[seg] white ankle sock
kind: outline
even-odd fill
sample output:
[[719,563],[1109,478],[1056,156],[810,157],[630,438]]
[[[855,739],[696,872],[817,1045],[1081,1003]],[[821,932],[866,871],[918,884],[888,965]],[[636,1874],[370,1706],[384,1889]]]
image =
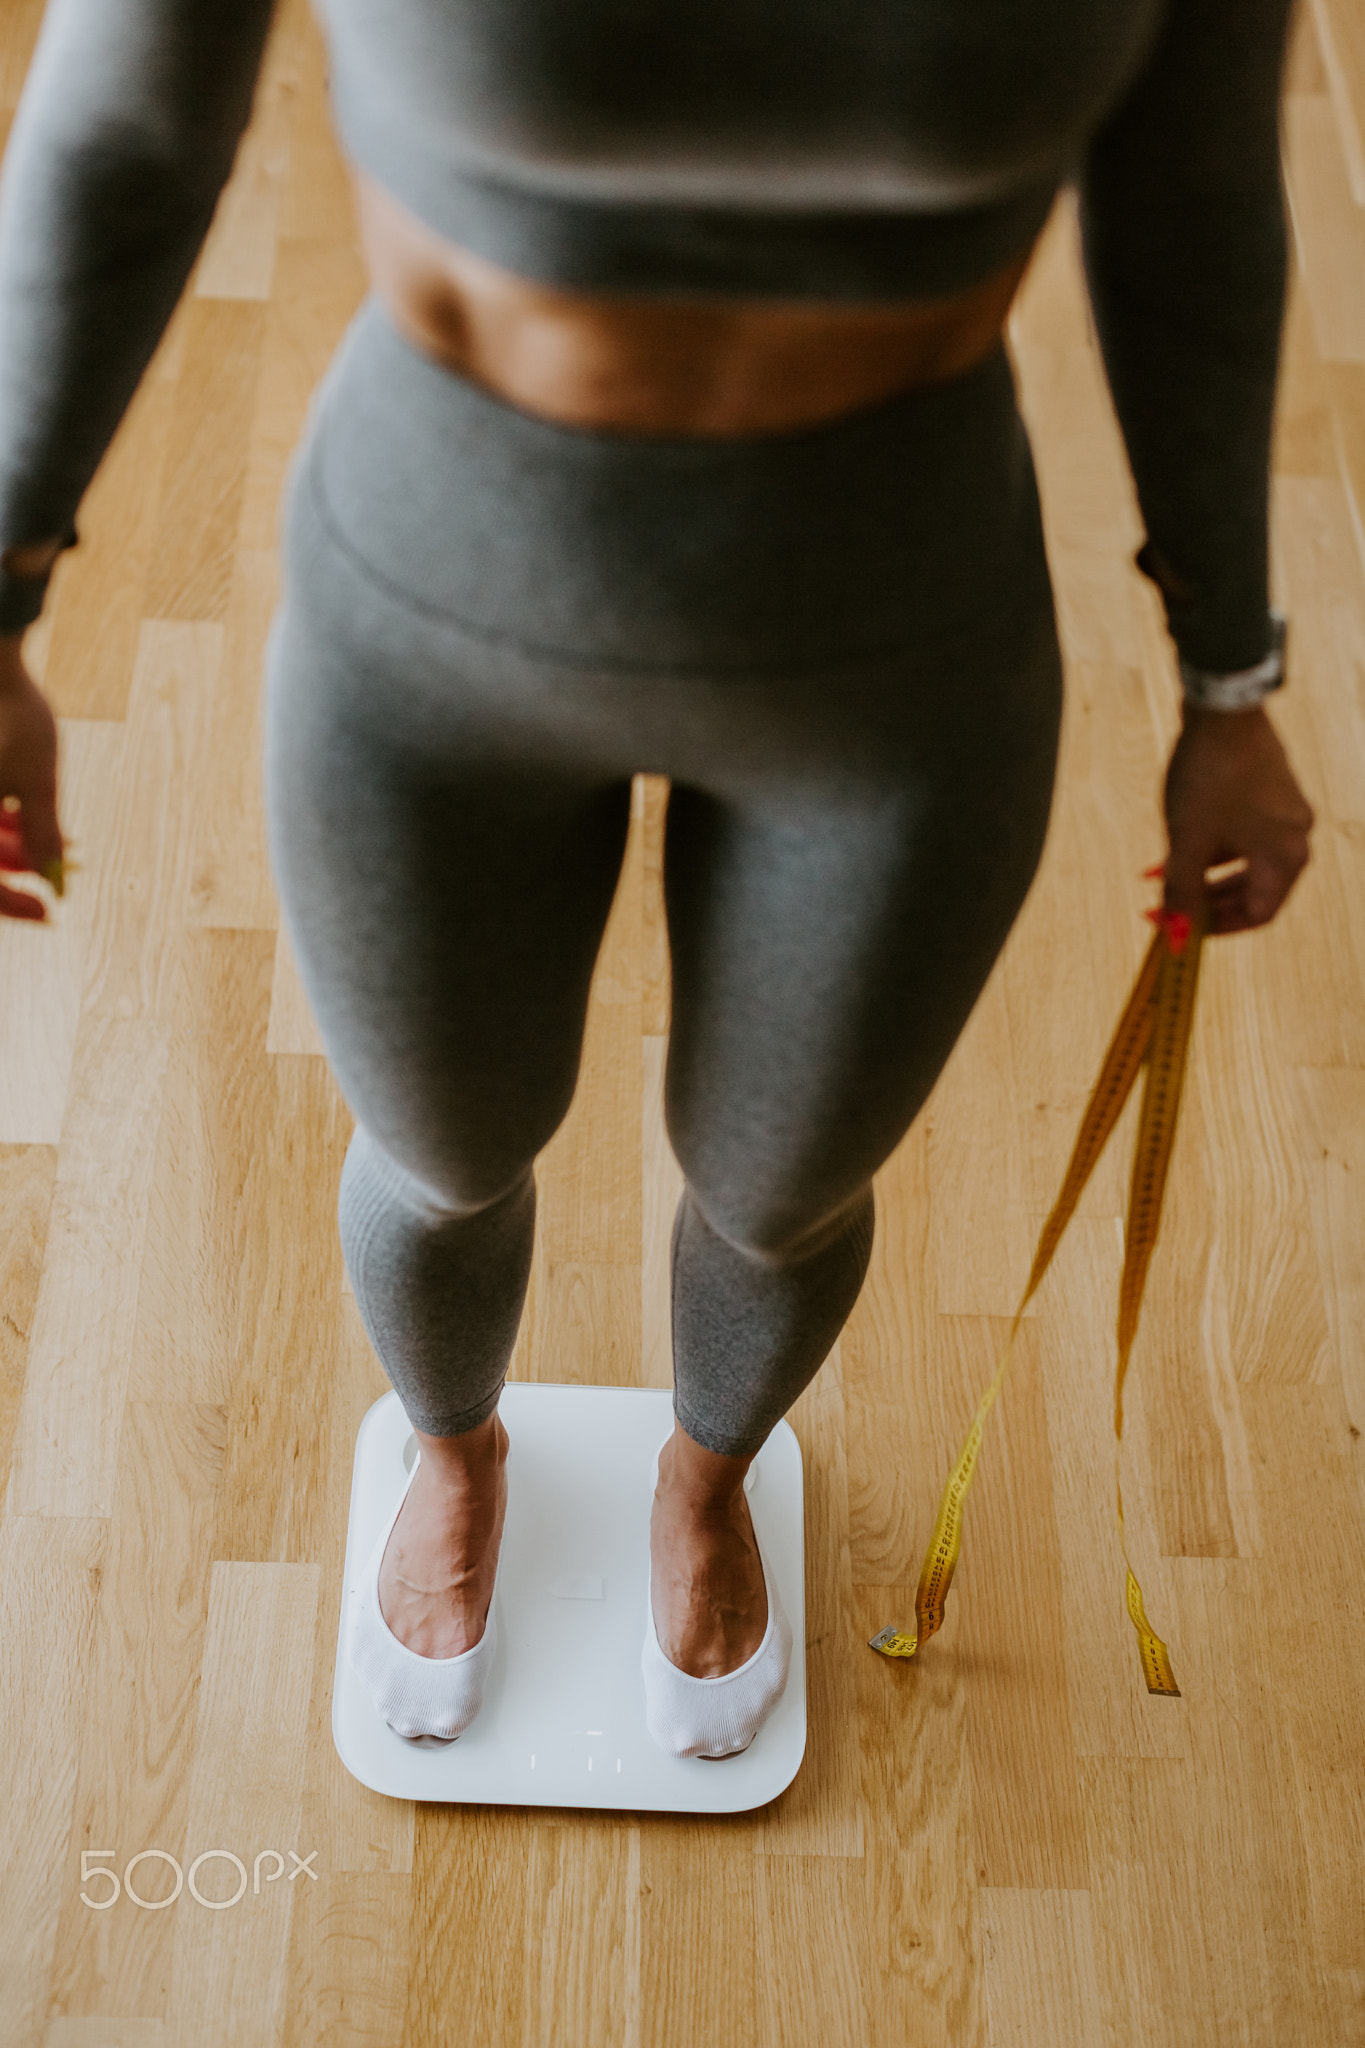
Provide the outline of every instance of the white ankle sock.
[[393,1513],[379,1535],[360,1582],[352,1589],[345,1653],[385,1721],[397,1734],[409,1738],[431,1736],[450,1741],[465,1731],[479,1713],[496,1648],[496,1585],[482,1638],[470,1649],[453,1658],[435,1659],[419,1655],[396,1638],[383,1618],[378,1595],[378,1578],[385,1550],[420,1461],[419,1452]]
[[726,1758],[746,1750],[786,1689],[792,1646],[791,1629],[759,1545],[768,1609],[766,1632],[756,1652],[737,1669],[720,1677],[699,1679],[678,1669],[665,1655],[657,1638],[650,1585],[646,1589],[646,1626],[642,1660],[648,1732],[658,1746],[676,1757]]

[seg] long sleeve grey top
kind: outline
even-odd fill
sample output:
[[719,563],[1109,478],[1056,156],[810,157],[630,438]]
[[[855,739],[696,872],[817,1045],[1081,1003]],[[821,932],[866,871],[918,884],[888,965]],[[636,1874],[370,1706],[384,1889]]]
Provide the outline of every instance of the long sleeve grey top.
[[[864,301],[940,297],[976,283],[1029,246],[1064,179],[1079,180],[1088,273],[1101,341],[1177,646],[1188,662],[1211,671],[1249,667],[1267,651],[1267,472],[1286,271],[1277,112],[1289,0],[574,0],[323,0],[338,125],[348,154],[437,232],[529,277],[589,292]],[[51,0],[0,178],[0,550],[73,536],[78,504],[138,383],[200,247],[248,116],[272,0]],[[0,631],[18,631],[42,606],[42,582],[0,573]]]

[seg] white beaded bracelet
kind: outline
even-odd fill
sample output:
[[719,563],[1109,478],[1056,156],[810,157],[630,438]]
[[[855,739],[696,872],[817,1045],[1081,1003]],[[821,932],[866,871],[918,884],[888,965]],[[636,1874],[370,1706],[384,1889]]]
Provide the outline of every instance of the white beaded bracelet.
[[1185,702],[1201,708],[1224,712],[1237,712],[1252,707],[1284,683],[1286,620],[1281,613],[1271,612],[1272,647],[1266,656],[1255,665],[1238,671],[1219,673],[1201,670],[1181,658],[1180,671]]

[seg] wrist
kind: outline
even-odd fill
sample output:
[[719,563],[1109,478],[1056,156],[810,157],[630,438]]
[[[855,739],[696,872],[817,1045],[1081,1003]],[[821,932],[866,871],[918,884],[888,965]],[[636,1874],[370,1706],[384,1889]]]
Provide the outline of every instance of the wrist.
[[5,633],[0,635],[0,700],[22,694],[33,686],[22,659],[23,634]]
[[1180,666],[1184,707],[1216,717],[1240,717],[1260,706],[1266,697],[1284,685],[1286,622],[1282,614],[1269,613],[1270,646],[1260,661],[1241,670],[1217,672],[1200,669],[1182,656]]
[[1231,737],[1248,734],[1265,724],[1267,717],[1267,708],[1264,702],[1259,701],[1237,710],[1223,710],[1204,705],[1187,698],[1182,700],[1181,708],[1182,728],[1223,733]]

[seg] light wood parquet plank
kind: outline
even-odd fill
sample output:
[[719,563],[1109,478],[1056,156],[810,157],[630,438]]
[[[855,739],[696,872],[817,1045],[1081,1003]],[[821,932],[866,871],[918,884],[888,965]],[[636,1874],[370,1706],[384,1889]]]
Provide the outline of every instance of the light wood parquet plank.
[[[1185,1623],[1180,1673],[1191,1706],[1189,1766],[1148,1762],[1111,1767],[1084,1765],[1103,1979],[1125,2040],[1198,2044],[1227,2041],[1267,2048],[1284,2040],[1335,2041],[1328,1987],[1316,1956],[1308,1916],[1308,1860],[1280,1700],[1280,1650],[1261,1617],[1256,1582],[1265,1567],[1255,1563],[1192,1560],[1172,1569],[1172,1608]],[[1208,1881],[1207,1872],[1238,1871],[1237,1883]]]
[[[1000,962],[1014,1063],[1019,1077],[1018,1124],[1025,1155],[1024,1207],[1040,1224],[1056,1200],[1079,1126],[1112,1032],[1151,936],[1139,913],[1157,897],[1142,872],[1165,853],[1157,798],[1161,769],[1143,678],[1136,666],[1089,659],[1069,661],[1058,797],[1046,860]],[[1131,1138],[1116,1132],[1081,1198],[1079,1214],[1117,1216],[1126,1208]],[[1015,1279],[1015,1299],[1023,1287],[1032,1257],[1032,1244]],[[1058,578],[1069,577],[1085,557],[1068,554]],[[1097,875],[1106,878],[1102,894],[1092,884]]]
[[1307,40],[1304,32],[1311,20],[1319,56],[1321,80],[1305,84],[1305,89],[1329,91],[1355,205],[1365,208],[1365,27],[1359,11],[1346,0],[1311,0],[1311,5],[1304,8],[1299,41]]
[[[1135,1637],[1124,1607],[1123,1564],[1114,1517],[1113,1332],[1122,1250],[1118,1224],[1075,1219],[1041,1293],[1036,1335],[1047,1412],[1053,1496],[1063,1568],[1063,1648],[1069,1680],[1074,1748],[1077,1757],[1186,1756],[1185,1708],[1179,1700],[1149,1697],[1141,1685]],[[1138,1338],[1126,1396],[1124,1499],[1130,1549],[1151,1619],[1170,1647],[1178,1679],[1180,1645],[1163,1599],[1167,1575],[1157,1555],[1157,1537],[1147,1480],[1143,1337]]]
[[280,209],[289,160],[290,129],[297,96],[287,23],[279,20],[268,43],[256,91],[250,125],[238,150],[231,177],[221,195],[190,286],[195,298],[267,301],[271,296]]
[[326,94],[327,59],[317,17],[307,0],[282,0],[274,54],[281,73],[291,77],[298,98],[291,124],[289,164],[280,222],[281,239],[356,245],[357,237],[350,181],[330,117]]
[[217,932],[193,935],[180,955],[179,997],[171,1028],[139,1283],[135,1343],[128,1384],[129,1400],[229,1402],[240,1353],[243,1306],[242,1282],[249,1246],[262,1227],[263,1160],[256,1148],[276,1106],[276,1078],[264,1046],[274,941],[267,932]]
[[45,0],[17,0],[0,18],[0,109],[10,115],[17,104],[44,12]]
[[[1092,709],[1097,696],[1104,721],[1096,730],[1101,741],[1124,728],[1128,700],[1146,701],[1132,674],[1142,635],[1143,586],[1137,573],[1120,549],[1096,550],[1079,542],[1060,538],[1050,543],[1049,552],[1059,639],[1064,658],[1066,679],[1061,759],[1064,764],[1074,737],[1071,728],[1077,711]],[[1094,787],[1082,769],[1059,777],[1067,804],[1098,806],[1103,791]],[[1057,864],[1055,850],[1049,841],[1048,872]],[[1100,670],[1098,678],[1087,678],[1087,670]],[[1042,425],[1036,430],[1041,438],[1050,430]]]
[[270,1015],[267,1030],[267,1048],[271,1054],[321,1058],[325,1052],[321,1034],[307,997],[283,920],[277,926]]
[[[1308,1181],[1286,1048],[1276,1043],[1268,1022],[1273,963],[1268,945],[1214,948],[1200,994],[1199,1041],[1192,1062],[1189,1136],[1172,1190],[1184,1207],[1172,1225],[1167,1268],[1176,1276],[1197,1263],[1192,1241],[1198,1229],[1221,1260],[1226,1343],[1218,1347],[1212,1370],[1218,1404],[1227,1407],[1227,1381],[1308,1382],[1321,1376],[1330,1326],[1309,1225]],[[1237,1452],[1236,1491],[1244,1498],[1249,1490],[1244,1452]],[[1225,1453],[1233,1448],[1225,1428]]]
[[310,1912],[292,1915],[288,1976],[290,2000],[281,2035],[281,2048],[382,2048],[401,2039],[411,1957],[408,1940],[409,1885],[403,1876],[324,1869]]
[[207,759],[213,764],[197,803],[187,913],[190,923],[203,927],[275,930],[278,914],[270,873],[261,782],[262,744],[261,700],[267,635],[279,596],[279,566],[273,550],[238,550],[226,621],[219,685],[212,698]]
[[633,792],[634,815],[639,822],[642,869],[641,929],[642,1031],[647,1035],[666,1035],[669,1028],[670,1000],[670,966],[662,887],[663,852],[669,786],[664,778],[652,775],[637,776]]
[[755,1905],[757,1948],[759,2038],[784,2048],[817,2040],[831,2048],[867,2048],[886,2037],[884,2013],[878,2013],[879,1984],[867,1967],[864,1950],[867,1875],[862,1859],[824,1855],[783,1858],[763,1857],[756,1866]]
[[[1014,1062],[1004,975],[997,965],[920,1117],[926,1129],[934,1229],[932,1247],[935,1298],[941,1314],[1011,1315],[1029,1269],[1033,1251],[1024,1201],[1023,1151],[1019,1139],[1020,1109],[1019,1079]],[[990,1231],[976,1228],[976,1220],[988,1214],[999,1221]]]
[[173,2048],[172,2040],[161,2020],[154,2018],[113,2019],[81,2017],[58,2017],[49,2020],[42,2037],[42,2048]]
[[1332,1361],[1324,1361],[1323,1381],[1337,1377],[1351,1427],[1365,1434],[1365,1075],[1356,1070],[1303,1070],[1294,1075],[1302,1151],[1310,1163],[1308,1176],[1313,1210],[1313,1237],[1332,1329]]
[[68,893],[60,902],[48,895],[48,919],[40,926],[6,919],[0,926],[0,986],[6,997],[0,1009],[0,1143],[56,1144],[61,1136],[80,1021],[82,993],[96,915],[96,891],[89,885],[108,859],[124,744],[123,728],[112,721],[63,720],[59,732],[60,816],[74,862]]
[[[954,1417],[942,1431],[929,1426],[926,1387],[937,1387],[938,1323],[936,1315],[927,1127],[921,1118],[878,1178],[876,1231],[868,1277],[840,1343],[844,1395],[851,1565],[857,1586],[898,1585],[915,1579],[933,1508],[933,1489],[942,1477],[935,1463],[949,1440]],[[895,1618],[887,1613],[875,1628]]]
[[211,726],[210,712],[222,664],[222,628],[214,623],[152,622],[141,633],[119,771],[112,793],[113,824],[97,864],[81,874],[81,891],[92,899],[82,1004],[83,1017],[143,1018],[167,1024],[176,999],[179,942],[184,928],[194,835],[194,795],[203,788]]
[[80,545],[60,557],[44,617],[50,623],[41,679],[60,715],[69,718],[113,720],[126,717],[153,559],[157,548],[166,459],[182,353],[182,322],[177,318],[160,346],[80,510]]
[[145,598],[146,614],[160,620],[222,621],[226,613],[247,476],[248,455],[266,321],[265,308],[254,300],[192,299],[182,308],[182,354],[166,439],[160,513]]
[[[1365,1824],[1365,1775],[1361,1768],[1361,1731],[1365,1726],[1365,1674],[1356,1648],[1365,1619],[1365,1522],[1358,1479],[1362,1461],[1361,1438],[1354,1434],[1338,1388],[1257,1388],[1246,1393],[1267,1531],[1267,1554],[1257,1565],[1254,1617],[1270,1650],[1267,1679],[1274,1690],[1276,1716],[1287,1737],[1307,1868],[1308,1952],[1321,1967],[1347,1971],[1360,1964],[1360,1930],[1365,1924],[1365,1867],[1358,1851]],[[1296,1597],[1296,1589],[1312,1582],[1312,1598]]]
[[[850,1401],[846,1405],[848,1467],[857,1483],[850,1500],[850,1528],[854,1574],[860,1587],[896,1587],[915,1580],[931,1522],[929,1499],[934,1483],[931,1450],[922,1450],[923,1418],[907,1403]],[[878,1628],[896,1618],[888,1614]]]
[[[959,1449],[980,1390],[967,1384],[965,1362],[948,1354],[938,1313],[934,1247],[939,1227],[929,1169],[929,1133],[922,1117],[878,1179],[878,1228],[867,1282],[840,1344],[845,1394],[852,1572],[857,1586],[913,1586],[947,1469]],[[906,1617],[887,1611],[875,1627]]]
[[[291,1918],[317,1912],[317,1880],[288,1863],[289,1852],[308,1854],[299,1834],[306,1716],[311,1685],[318,1572],[315,1565],[220,1561],[213,1564],[182,1858],[187,1888],[195,1860],[209,1849],[224,1849],[239,1858],[250,1876],[245,1895],[231,1908],[175,1911],[168,2017],[182,2048],[219,2048],[224,2040],[276,2041],[288,2006]],[[241,1878],[231,1862],[217,1857],[203,1866],[197,1880],[202,1894],[218,1903],[234,1896]],[[286,1873],[255,1892],[250,1878],[258,1853],[272,1848],[283,1856]]]
[[1290,679],[1276,722],[1310,790],[1318,820],[1314,835],[1314,857],[1280,918],[1256,940],[1264,965],[1264,1009],[1282,1059],[1292,1065],[1330,1066],[1365,1063],[1365,943],[1350,910],[1365,869],[1365,834],[1360,831],[1362,789],[1356,642],[1361,627],[1346,622],[1364,587],[1341,491],[1334,482],[1282,477],[1276,487],[1278,554],[1288,607],[1304,624],[1291,646]]
[[895,1408],[912,1405],[936,1337],[938,1307],[934,1253],[935,1225],[928,1128],[922,1117],[913,1126],[875,1180],[876,1224],[868,1277],[839,1343],[849,1410],[856,1404],[879,1403]]
[[642,1352],[644,1199],[641,1178],[643,1115],[639,945],[643,875],[640,820],[632,818],[618,884],[594,974],[578,1087],[570,1113],[537,1162],[538,1225],[527,1314],[530,1338],[517,1360],[518,1373],[543,1381],[638,1385]]
[[633,1386],[639,1385],[640,1337],[640,1288],[638,1267],[619,1262],[565,1261],[543,1269],[534,1300],[533,1354],[537,1379],[558,1384]]
[[1323,60],[1315,17],[1317,10],[1312,0],[1309,4],[1296,8],[1291,26],[1284,75],[1284,91],[1298,93],[1321,93],[1328,90],[1328,79]]
[[[958,1454],[981,1390],[971,1379],[972,1364],[945,1341],[945,1320],[937,1311],[937,1281],[933,1251],[939,1230],[929,1169],[929,1130],[923,1116],[878,1179],[878,1229],[867,1283],[841,1339],[849,1479],[849,1544],[854,1585],[914,1586],[945,1475]],[[884,1613],[876,1626],[908,1620],[909,1611]]]
[[535,1988],[527,1939],[529,1905],[536,1894],[530,1840],[541,1823],[511,1809],[420,1807],[416,1808],[416,1834],[410,1900],[409,1966],[401,2032],[391,2038],[410,2048],[445,2048],[453,2014],[468,2040],[519,2044],[534,2023]]
[[23,1389],[30,1335],[40,1284],[58,1157],[53,1147],[0,1145],[0,1213],[6,1221],[0,1240],[0,1474],[7,1478]]
[[108,1516],[112,1506],[126,1383],[131,1363],[138,1281],[167,1054],[166,1032],[148,1022],[96,1016],[83,1034],[57,1166],[42,1279],[34,1313],[5,1506],[8,1515]]
[[770,2037],[761,2033],[755,1972],[757,1859],[752,1854],[752,1823],[743,1815],[734,1820],[651,1819],[640,1827],[641,1940],[641,2048],[689,2048],[697,2041],[714,2040],[749,2048]]
[[10,1517],[0,1518],[0,1715],[8,1736],[0,1752],[0,1918],[17,1938],[0,1943],[0,2002],[8,2048],[36,2048],[41,2043],[62,1900],[72,1865],[79,1871],[81,1844],[72,1840],[72,1810],[79,1766],[79,1735],[89,1696],[92,1639],[107,1533],[103,1519]]
[[568,1116],[541,1157],[537,1170],[541,1193],[538,1223],[537,1261],[550,1269],[563,1260],[630,1264],[638,1273],[642,1228],[640,1177],[642,1095],[638,1003],[600,1001],[591,1006],[577,1091]]
[[[1199,1797],[1197,1782],[1185,1764],[1164,1758],[1084,1760],[1080,1767],[1090,1839],[1092,1932],[1102,2015],[1101,2038],[1133,2048],[1204,2048],[1204,2044],[1265,2048],[1280,2037],[1265,2032],[1267,2017],[1254,1949],[1245,1955],[1247,1982],[1227,2002],[1221,1997],[1239,1958],[1211,1953],[1203,1912],[1202,1866],[1190,1825],[1190,1804]],[[1201,1571],[1225,1569],[1200,1563]]]
[[647,830],[642,801],[637,798],[638,781],[632,785],[630,819],[618,882],[595,968],[592,989],[592,1005],[627,1004],[638,1014],[642,996],[642,946],[645,892],[650,883],[646,865],[645,835]]
[[1325,358],[1353,362],[1365,361],[1365,213],[1352,197],[1347,160],[1329,95],[1288,95],[1284,109],[1287,179],[1295,238],[1302,255],[1305,281],[1319,353]]
[[[1283,1958],[1272,1959],[1270,1940],[1277,1893],[1302,1851],[1290,1787],[1267,1788],[1261,1734],[1267,1708],[1274,1712],[1274,1699],[1266,1696],[1262,1660],[1250,1653],[1249,1632],[1255,1625],[1257,1564],[1193,1560],[1171,1570],[1172,1599],[1182,1622],[1182,1685],[1189,1702],[1190,1767],[1178,1808],[1173,1804],[1163,1837],[1179,1824],[1189,1848],[1182,1866],[1182,1917],[1191,1920],[1200,1944],[1193,1960],[1193,1982],[1175,1987],[1193,2033],[1237,2035],[1238,2026],[1251,2040],[1274,2041],[1276,2016],[1272,1982],[1283,1973]],[[1242,1872],[1238,1885],[1191,1887],[1195,1870],[1218,1867]],[[1155,1837],[1149,1854],[1154,1882],[1160,1879]]]
[[341,1255],[335,1228],[336,1189],[352,1126],[333,1080],[320,1060],[283,1058],[274,1061],[275,1097],[268,1120],[261,1120],[239,1281],[240,1310],[228,1403],[229,1447],[221,1490],[215,1554],[235,1560],[319,1563],[323,1532],[335,1530],[326,1502],[349,1468],[358,1418],[334,1370],[339,1329],[355,1312],[340,1288]]
[[1008,335],[1020,385],[1021,410],[1031,433],[1049,550],[1059,545],[1095,555],[1130,556],[1141,543],[1142,529],[1120,433],[1111,407],[1079,267],[1079,237],[1074,202],[1065,195],[1058,203],[1036,249],[1009,320]]
[[[1199,1055],[1208,1042],[1201,1015],[1199,1044],[1194,1048],[1163,1213],[1161,1243],[1149,1271],[1142,1323],[1131,1370],[1153,1430],[1150,1482],[1159,1543],[1163,1555],[1213,1557],[1253,1554],[1259,1548],[1254,1502],[1236,1387],[1237,1368],[1242,1364],[1230,1333],[1229,1272],[1240,1237],[1236,1190],[1225,1210],[1217,1207],[1203,1098],[1206,1067]],[[1111,1310],[1101,1355],[1113,1374],[1114,1342]],[[1258,1239],[1254,1223],[1251,1232],[1264,1258],[1274,1253],[1271,1232]],[[1214,954],[1202,994],[1223,963]],[[1130,1133],[1124,1153],[1130,1163],[1134,1138]]]
[[1319,357],[1302,276],[1296,265],[1291,265],[1288,302],[1283,339],[1283,379],[1276,417],[1273,468],[1276,476],[1302,475],[1324,477],[1336,476],[1338,458],[1329,370]]
[[566,2048],[581,2042],[621,2042],[624,2048],[635,2048],[639,2041],[639,1986],[641,1923],[639,1831],[612,1818],[593,1816],[530,1829],[524,1946],[527,1972],[527,1994],[521,2036],[522,2048]]
[[[80,1760],[71,1833],[75,1847],[110,1847],[112,1867],[119,1871],[141,1850],[159,1848],[177,1854],[186,1837],[192,1748],[205,1650],[216,1497],[226,1446],[226,1416],[221,1406],[172,1397],[169,1388],[161,1400],[128,1403],[120,1444],[118,1476],[93,1637],[89,1681],[81,1700]],[[68,1859],[50,1994],[51,2011],[112,2021],[150,2017],[165,2021],[175,1930],[175,1912],[142,1912],[126,1897],[98,1914],[82,1903],[79,1854]],[[147,1897],[163,1896],[170,1867],[151,1863],[134,1873],[134,1882]]]
[[1365,709],[1365,567],[1358,552],[1348,497],[1336,475],[1329,479],[1281,478],[1276,491],[1280,514],[1277,554],[1295,627],[1296,675],[1310,684],[1286,702],[1286,725],[1293,745],[1304,750],[1327,818],[1339,825],[1365,826],[1365,735],[1360,728]]
[[[970,1678],[964,1714],[974,1785],[971,1855],[984,1886],[1073,1892],[1089,1883],[1084,1823],[1078,1799],[1068,1669],[1063,1655],[1065,1592],[1048,1451],[1048,1429],[1035,1329],[1024,1328],[982,1456],[981,1490],[964,1519],[971,1564],[951,1595],[939,1653],[960,1658]],[[1008,1324],[984,1319],[944,1318],[944,1342],[968,1361],[961,1376],[985,1386],[1007,1333]]]
[[1106,2048],[1116,2038],[1104,2029],[1094,1953],[1091,1898],[1087,1889],[1005,1888],[991,1886],[982,1889],[985,1960],[984,1972],[990,2048],[1032,2048],[1040,2041],[1072,2041]]
[[[974,1803],[966,1735],[967,1692],[972,1680],[961,1658],[940,1654],[910,1663],[855,1653],[862,1752],[865,1824],[864,1885],[864,1953],[874,2041],[905,2041],[912,2048],[984,2048],[985,2034],[978,1867],[971,1848]],[[864,1641],[884,1625],[890,1612],[913,1614],[914,1579],[899,1588],[857,1589],[858,1634]]]
[[1323,366],[1330,399],[1339,473],[1346,492],[1358,556],[1365,564],[1365,364],[1332,364]]
[[672,1230],[684,1180],[669,1144],[664,1119],[664,1092],[668,1038],[654,1034],[642,1037],[642,1100],[641,1123],[642,1178],[641,1317],[641,1385],[667,1387],[673,1386],[670,1283]]

